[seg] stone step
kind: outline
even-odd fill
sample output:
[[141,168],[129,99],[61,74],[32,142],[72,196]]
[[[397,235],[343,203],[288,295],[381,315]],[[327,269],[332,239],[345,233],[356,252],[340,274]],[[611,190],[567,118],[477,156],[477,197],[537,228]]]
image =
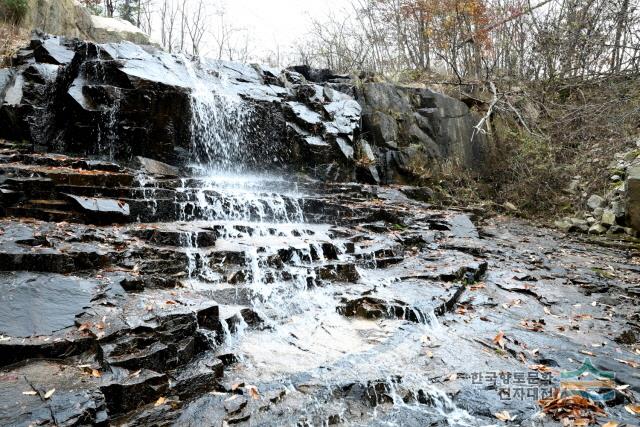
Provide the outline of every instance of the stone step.
[[17,164],[13,163],[0,165],[0,169],[6,174],[10,174],[23,179],[34,175],[49,179],[58,185],[88,186],[101,187],[130,187],[134,182],[134,176],[130,174],[95,170],[87,170],[75,169],[71,167],[58,167]]
[[55,191],[55,183],[51,178],[35,176],[37,177],[18,177],[11,177],[6,179],[5,184],[8,188],[17,191],[23,192],[27,194],[33,194],[37,192],[41,192],[46,193]]
[[7,216],[32,218],[52,222],[60,222],[64,221],[69,222],[82,222],[82,216],[76,212],[53,209],[33,207],[9,207],[5,209]]
[[169,189],[159,189],[139,187],[112,187],[90,186],[56,185],[56,191],[88,197],[101,197],[121,199],[121,198],[138,199],[175,199],[175,193]]
[[61,211],[68,211],[72,210],[71,206],[68,202],[64,200],[50,199],[32,199],[21,203],[20,207],[25,208],[50,209]]

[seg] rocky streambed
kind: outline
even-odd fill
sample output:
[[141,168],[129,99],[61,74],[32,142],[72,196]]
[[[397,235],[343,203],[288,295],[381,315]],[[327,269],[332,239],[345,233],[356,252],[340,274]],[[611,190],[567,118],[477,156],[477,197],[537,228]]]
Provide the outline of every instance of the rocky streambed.
[[244,423],[250,425],[495,425],[507,414],[512,425],[554,425],[552,413],[540,419],[539,399],[558,383],[560,372],[577,369],[588,356],[599,369],[615,372],[619,389],[599,420],[613,419],[634,425],[636,418],[625,409],[639,392],[636,332],[639,267],[634,247],[596,245],[507,218],[484,219],[470,212],[437,210],[424,201],[424,190],[412,187],[335,184],[260,176],[162,176],[103,162],[57,155],[33,154],[19,145],[3,144],[1,152],[3,218],[0,222],[0,365],[1,425],[220,425]]
[[[304,68],[286,70],[186,58],[127,43],[102,45],[44,37],[19,52],[13,69],[0,71],[0,136],[13,142],[0,142],[0,425],[234,425],[563,425],[613,421],[637,425],[640,351],[636,341],[640,271],[637,245],[610,240],[583,240],[512,219],[431,206],[429,189],[402,185],[409,160],[421,155],[478,165],[487,148],[473,136],[473,115],[463,103],[428,90],[372,83],[357,86],[350,78]],[[608,374],[600,383],[608,399],[597,405],[554,396],[564,372]]]

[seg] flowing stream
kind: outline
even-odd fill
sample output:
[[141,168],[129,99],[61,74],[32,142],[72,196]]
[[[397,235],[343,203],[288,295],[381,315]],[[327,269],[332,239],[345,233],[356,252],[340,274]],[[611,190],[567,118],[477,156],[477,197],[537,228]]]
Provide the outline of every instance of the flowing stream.
[[[291,413],[278,421],[266,417],[266,423],[294,423],[302,416],[312,424],[332,413],[349,425],[369,424],[394,425],[407,418],[418,424],[427,419],[444,419],[451,425],[480,425],[466,412],[456,407],[446,394],[429,380],[429,373],[416,360],[424,351],[425,338],[444,344],[448,338],[429,305],[417,310],[418,323],[391,319],[379,322],[346,317],[337,310],[341,297],[350,293],[345,286],[324,280],[321,276],[347,265],[360,278],[351,287],[357,290],[385,285],[394,280],[376,269],[376,250],[354,249],[345,230],[331,222],[307,218],[305,206],[314,196],[312,189],[303,188],[290,178],[251,172],[244,160],[248,154],[242,151],[252,110],[238,96],[224,90],[224,81],[208,86],[191,70],[195,83],[192,102],[192,176],[182,178],[176,192],[182,247],[189,261],[184,283],[185,287],[209,296],[220,304],[223,336],[210,336],[211,341],[218,343],[218,354],[232,353],[238,362],[224,371],[230,381],[244,381],[265,390],[278,385],[286,388]],[[365,414],[351,416],[349,389],[355,384],[364,388]],[[202,231],[215,232],[215,244],[200,245]]]

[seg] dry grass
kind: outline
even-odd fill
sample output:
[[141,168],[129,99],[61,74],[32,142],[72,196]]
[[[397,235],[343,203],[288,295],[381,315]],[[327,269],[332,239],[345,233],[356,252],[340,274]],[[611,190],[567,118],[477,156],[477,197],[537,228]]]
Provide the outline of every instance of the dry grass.
[[29,33],[26,29],[22,28],[17,25],[1,21],[0,22],[0,68],[6,67],[10,66],[11,58],[18,49],[25,46],[29,39]]
[[566,82],[541,85],[525,85],[504,95],[519,114],[504,108],[493,114],[491,127],[494,150],[481,175],[474,174],[450,161],[433,162],[419,156],[412,160],[411,171],[418,182],[434,188],[444,204],[467,206],[483,203],[494,206],[510,203],[516,206],[522,216],[532,218],[547,219],[581,210],[584,201],[580,194],[569,194],[566,190],[572,177],[579,176],[587,194],[604,194],[610,187],[610,172],[607,167],[617,153],[633,149],[640,133],[640,80],[621,77],[585,82]]

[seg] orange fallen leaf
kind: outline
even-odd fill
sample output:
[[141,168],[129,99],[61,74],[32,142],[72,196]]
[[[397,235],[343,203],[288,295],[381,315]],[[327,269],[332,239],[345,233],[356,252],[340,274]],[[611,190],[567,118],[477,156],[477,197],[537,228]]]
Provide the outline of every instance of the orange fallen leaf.
[[630,404],[625,406],[625,410],[630,413],[634,415],[640,415],[640,404]]
[[258,400],[260,397],[258,390],[256,386],[249,385],[247,388],[249,395],[254,399]]
[[154,404],[155,407],[162,405],[166,402],[166,398],[164,397],[159,397],[155,403]]
[[610,421],[606,423],[601,427],[618,427],[619,423],[614,421]]
[[544,373],[549,372],[553,372],[553,369],[552,369],[546,365],[542,364],[535,364],[537,365],[533,365],[529,366],[529,369],[535,371]]
[[498,345],[503,349],[505,348],[504,333],[503,331],[499,331],[499,333],[494,337],[493,342],[494,343]]

